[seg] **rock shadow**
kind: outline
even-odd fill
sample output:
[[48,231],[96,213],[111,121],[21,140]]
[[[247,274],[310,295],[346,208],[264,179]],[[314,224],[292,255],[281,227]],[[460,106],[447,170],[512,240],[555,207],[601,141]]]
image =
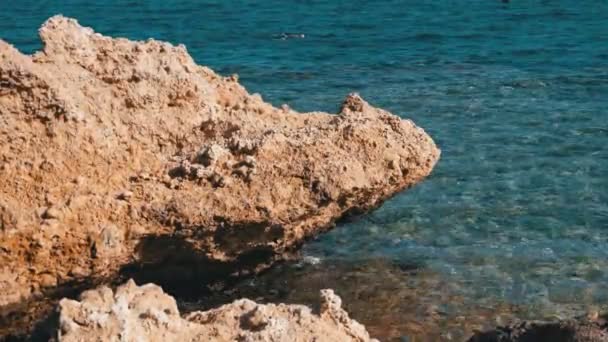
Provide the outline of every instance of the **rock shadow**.
[[162,287],[166,292],[179,299],[196,298],[225,288],[249,274],[247,271],[260,265],[269,264],[276,255],[271,248],[254,248],[241,255],[233,261],[223,262],[209,257],[188,240],[171,236],[150,236],[141,240],[137,247],[138,261],[122,267],[119,274],[119,283],[131,278],[138,284],[154,283]]
[[93,284],[82,282],[70,282],[51,289],[45,290],[41,295],[19,303],[0,308],[0,342],[33,341],[54,341],[56,337],[56,329],[58,325],[59,317],[58,312],[54,309],[60,299],[65,298],[76,299],[80,293],[94,286]]

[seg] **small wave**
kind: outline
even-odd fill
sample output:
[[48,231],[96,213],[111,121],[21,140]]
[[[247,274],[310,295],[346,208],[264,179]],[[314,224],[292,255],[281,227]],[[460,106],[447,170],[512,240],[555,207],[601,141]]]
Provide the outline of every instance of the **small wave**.
[[601,76],[571,75],[573,76],[559,76],[555,78],[556,81],[562,83],[579,85],[586,86],[602,86],[608,84],[608,77],[599,75]]
[[527,56],[531,56],[539,54],[543,52],[546,52],[541,48],[537,48],[539,49],[523,49],[513,50],[512,53],[515,56],[522,57]]
[[450,36],[453,38],[460,39],[464,39],[468,40],[473,39],[481,39],[486,37],[486,35],[479,33],[468,33],[466,34],[460,34]]
[[415,40],[422,41],[434,41],[441,40],[444,36],[440,34],[427,32],[422,32],[424,33],[419,33],[413,36],[414,41]]
[[584,128],[576,129],[575,132],[576,135],[604,135],[608,134],[608,128],[600,127],[586,127],[588,128]]
[[322,261],[323,260],[319,257],[307,255],[303,257],[299,264],[304,265],[317,265],[321,263]]
[[548,85],[547,83],[541,80],[530,79],[528,80],[513,80],[515,81],[505,83],[502,85],[503,87],[520,88],[530,89],[543,88],[547,87]]
[[283,33],[273,35],[273,39],[278,40],[298,39],[303,39],[307,36],[303,33],[299,33],[281,32]]

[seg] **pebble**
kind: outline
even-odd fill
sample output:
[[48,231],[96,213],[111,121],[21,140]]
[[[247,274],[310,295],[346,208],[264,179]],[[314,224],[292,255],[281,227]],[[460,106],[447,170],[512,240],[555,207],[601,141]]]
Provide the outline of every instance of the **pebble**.
[[79,266],[75,266],[77,267],[72,268],[69,273],[70,276],[79,277],[86,277],[90,275],[90,274],[91,273],[84,268]]
[[587,318],[590,320],[597,320],[599,317],[599,312],[596,310],[592,310],[587,313]]
[[40,277],[39,283],[41,287],[53,287],[57,285],[57,278],[54,276],[48,273],[44,273],[46,274],[42,274]]

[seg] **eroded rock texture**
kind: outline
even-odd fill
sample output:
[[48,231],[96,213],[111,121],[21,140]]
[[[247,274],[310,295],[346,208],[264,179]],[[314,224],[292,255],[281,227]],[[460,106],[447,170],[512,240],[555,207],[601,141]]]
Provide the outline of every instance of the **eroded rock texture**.
[[152,40],[141,42],[105,37],[79,25],[75,20],[59,16],[49,19],[39,30],[45,49],[29,57],[0,40],[0,308],[5,309],[49,294],[65,285],[74,286],[88,281],[91,285],[116,277],[119,271],[146,274],[150,281],[180,283],[197,274],[213,280],[254,272],[276,260],[309,237],[331,227],[333,222],[346,214],[370,209],[391,195],[426,178],[439,158],[439,151],[429,136],[413,123],[371,106],[355,94],[347,97],[338,115],[317,112],[301,113],[265,103],[259,95],[247,93],[234,76],[222,77],[205,67],[196,65],[184,47]]
[[330,290],[321,290],[321,309],[319,314],[315,314],[307,307],[300,305],[271,304],[261,305],[247,299],[242,299],[209,311],[191,313],[182,318],[178,310],[175,300],[156,285],[149,284],[138,287],[132,280],[114,291],[107,287],[103,287],[83,293],[80,301],[64,299],[59,303],[59,328],[57,334],[58,339],[63,342],[78,341],[180,341],[263,341],[267,342],[296,341],[361,341],[373,341],[363,326],[350,318],[341,307],[341,299]]

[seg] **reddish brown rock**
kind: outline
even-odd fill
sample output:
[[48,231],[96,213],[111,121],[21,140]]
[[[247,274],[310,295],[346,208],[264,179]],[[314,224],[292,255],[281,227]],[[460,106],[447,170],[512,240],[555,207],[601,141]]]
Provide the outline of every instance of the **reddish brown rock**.
[[78,341],[170,341],[252,341],[278,342],[283,341],[315,341],[322,342],[347,341],[365,342],[378,340],[371,339],[363,326],[351,319],[341,307],[341,299],[330,290],[321,291],[321,313],[315,314],[307,307],[300,305],[270,304],[262,305],[247,299],[242,299],[215,309],[203,312],[194,312],[181,317],[174,299],[163,292],[161,288],[150,283],[139,287],[131,281],[114,291],[105,287],[83,293],[80,301],[64,299],[59,303],[59,328],[56,336],[63,342]]
[[[317,112],[301,113],[265,103],[258,94],[251,95],[232,77],[221,77],[208,68],[196,65],[184,47],[151,40],[140,42],[105,37],[79,25],[75,20],[59,16],[49,19],[39,31],[45,48],[29,57],[0,40],[0,309],[40,298],[65,286],[92,285],[115,278],[119,271],[140,273],[162,284],[184,280],[194,274],[209,280],[259,271],[310,237],[331,227],[334,221],[349,213],[368,210],[399,191],[418,183],[431,172],[440,155],[430,136],[414,124],[368,104],[357,95],[348,95],[338,115]],[[7,330],[0,325],[0,335]]]

